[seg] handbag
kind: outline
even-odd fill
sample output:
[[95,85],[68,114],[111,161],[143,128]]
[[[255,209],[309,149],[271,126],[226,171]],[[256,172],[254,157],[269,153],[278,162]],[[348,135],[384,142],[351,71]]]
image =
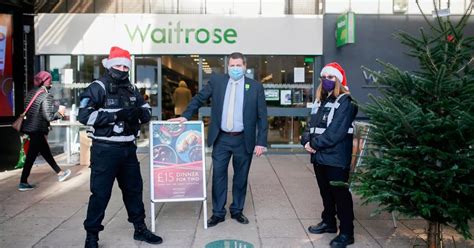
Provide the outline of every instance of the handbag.
[[19,132],[20,132],[22,125],[23,121],[25,118],[26,114],[34,102],[37,97],[42,93],[44,92],[42,89],[40,90],[38,90],[29,103],[27,107],[23,113],[12,123],[12,128]]

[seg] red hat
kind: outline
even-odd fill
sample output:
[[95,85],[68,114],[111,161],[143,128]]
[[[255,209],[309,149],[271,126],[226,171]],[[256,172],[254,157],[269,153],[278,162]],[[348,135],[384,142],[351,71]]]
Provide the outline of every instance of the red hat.
[[116,46],[112,46],[110,50],[109,57],[105,59],[102,60],[103,66],[108,69],[109,69],[113,66],[118,65],[123,65],[128,67],[129,69],[131,66],[131,57],[129,51],[120,48]]
[[43,85],[46,86],[50,86],[51,84],[52,77],[50,73],[46,71],[41,71],[35,75],[34,80],[34,86],[39,87]]
[[335,62],[334,62],[327,64],[321,71],[320,76],[324,76],[322,75],[325,74],[336,76],[343,86],[347,89],[348,89],[346,77],[345,72],[341,66],[337,63]]

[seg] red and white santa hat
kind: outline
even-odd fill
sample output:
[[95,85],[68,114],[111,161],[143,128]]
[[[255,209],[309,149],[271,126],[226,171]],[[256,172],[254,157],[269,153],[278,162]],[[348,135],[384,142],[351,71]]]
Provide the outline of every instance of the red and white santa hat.
[[116,46],[112,46],[110,50],[109,57],[102,60],[103,66],[108,69],[109,69],[113,66],[118,65],[123,65],[129,67],[127,68],[131,68],[131,57],[129,51],[128,51]]
[[346,77],[345,72],[341,66],[337,63],[336,62],[332,62],[324,66],[320,73],[320,76],[323,76],[323,74],[326,74],[335,76],[343,86],[347,89],[348,89]]

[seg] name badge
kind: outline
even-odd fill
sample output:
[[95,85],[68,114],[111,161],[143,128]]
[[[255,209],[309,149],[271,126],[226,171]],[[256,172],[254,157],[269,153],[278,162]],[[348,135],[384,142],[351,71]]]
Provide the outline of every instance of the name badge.
[[108,98],[107,101],[107,105],[109,106],[113,106],[118,105],[118,99]]

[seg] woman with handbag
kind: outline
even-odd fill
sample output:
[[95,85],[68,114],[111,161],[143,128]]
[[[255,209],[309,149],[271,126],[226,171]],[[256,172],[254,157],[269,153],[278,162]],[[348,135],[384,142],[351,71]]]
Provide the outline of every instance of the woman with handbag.
[[54,120],[61,119],[64,115],[64,108],[60,108],[57,112],[53,112],[53,98],[49,91],[51,87],[51,73],[44,71],[42,71],[35,75],[34,82],[35,88],[28,92],[26,99],[27,108],[26,111],[26,117],[23,122],[21,128],[21,132],[29,135],[30,139],[30,145],[29,150],[26,156],[26,160],[24,165],[18,190],[22,191],[26,191],[34,189],[34,185],[29,184],[27,180],[32,168],[34,162],[39,152],[57,174],[58,181],[62,182],[70,176],[71,172],[70,170],[62,171],[52,156],[51,151],[47,142],[47,136],[49,132],[50,122]]

